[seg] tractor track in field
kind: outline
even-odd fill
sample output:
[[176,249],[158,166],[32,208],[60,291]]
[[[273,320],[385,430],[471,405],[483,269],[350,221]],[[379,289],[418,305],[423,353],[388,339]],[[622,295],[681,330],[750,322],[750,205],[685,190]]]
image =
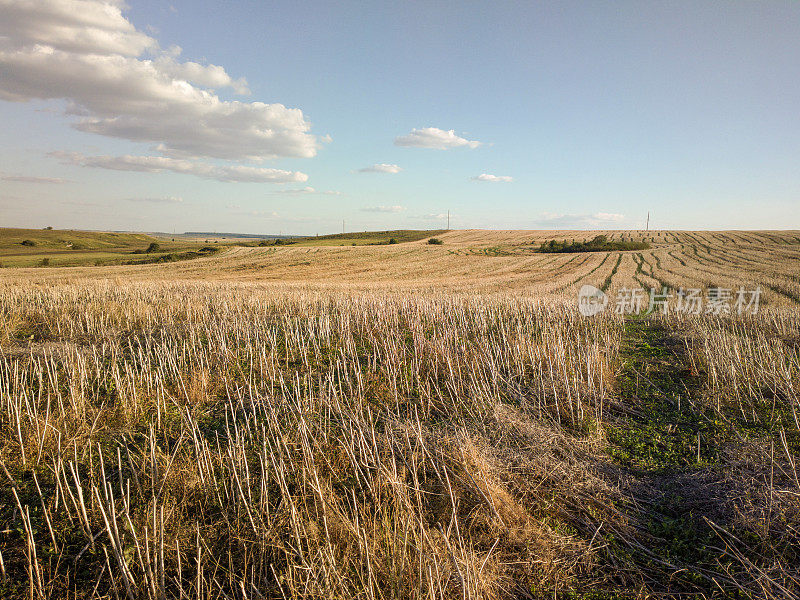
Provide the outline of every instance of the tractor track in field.
[[617,380],[617,411],[613,406],[605,424],[608,453],[626,492],[625,512],[630,516],[636,533],[629,538],[618,536],[608,545],[614,559],[644,572],[659,573],[661,578],[646,584],[671,597],[690,595],[701,597],[752,597],[741,593],[743,589],[759,590],[759,582],[749,579],[744,564],[757,564],[763,559],[749,545],[730,534],[736,511],[731,498],[737,496],[730,480],[723,476],[729,454],[724,451],[733,434],[701,400],[703,383],[701,375],[695,372],[680,333],[668,329],[665,323],[655,316],[632,316],[625,319]]

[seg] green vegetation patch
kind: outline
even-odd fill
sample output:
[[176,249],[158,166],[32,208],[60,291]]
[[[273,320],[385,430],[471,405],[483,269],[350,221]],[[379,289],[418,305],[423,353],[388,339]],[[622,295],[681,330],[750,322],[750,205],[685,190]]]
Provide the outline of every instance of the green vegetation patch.
[[632,410],[627,418],[609,426],[608,433],[612,455],[620,464],[639,472],[664,473],[688,467],[701,467],[714,464],[719,460],[720,442],[726,432],[720,420],[713,414],[706,414],[693,403],[691,396],[700,387],[700,380],[682,357],[683,345],[664,330],[663,325],[651,319],[638,317],[625,320],[625,339],[621,351],[621,372],[617,379],[622,402]]
[[[196,242],[162,240],[145,234],[89,231],[42,229],[44,230],[0,228],[0,266],[21,268],[36,267],[55,267],[97,265],[137,264],[183,260],[205,256],[226,246],[201,246]],[[130,255],[143,255],[135,259]]]
[[574,241],[572,242],[552,240],[542,243],[538,251],[544,253],[566,253],[589,252],[616,251],[625,251],[649,249],[650,245],[643,241],[614,241],[610,240],[604,235],[599,235],[589,241],[579,242]]
[[356,232],[299,238],[295,241],[299,244],[305,246],[312,245],[330,246],[347,245],[386,245],[394,243],[401,243],[418,241],[445,233],[447,230],[386,230],[388,231]]

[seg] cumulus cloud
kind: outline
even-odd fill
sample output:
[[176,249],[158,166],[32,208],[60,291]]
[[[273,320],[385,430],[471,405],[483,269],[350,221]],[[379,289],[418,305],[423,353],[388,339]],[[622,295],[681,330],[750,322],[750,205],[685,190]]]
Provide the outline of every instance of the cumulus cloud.
[[[429,213],[427,214],[409,215],[409,219],[419,220],[424,221],[440,221],[445,220],[449,217],[447,213]],[[451,214],[450,217],[453,218],[456,216]]]
[[392,206],[383,206],[365,207],[360,210],[364,212],[383,213],[399,213],[405,211],[406,207],[398,205]]
[[155,197],[127,198],[131,202],[142,203],[165,204],[179,204],[183,202],[183,198],[174,196],[170,196],[166,197]]
[[599,212],[592,215],[592,218],[599,221],[615,222],[619,222],[624,221],[625,217],[623,214],[613,213]]
[[380,163],[359,169],[359,172],[366,173],[381,173],[396,174],[404,170],[396,164],[392,164]]
[[621,223],[625,221],[625,216],[617,213],[599,212],[590,214],[563,214],[545,213],[538,219],[534,223],[538,226],[551,229],[576,228],[603,228],[615,224]]
[[138,156],[134,155],[112,156],[86,156],[79,153],[55,151],[48,154],[67,164],[89,167],[102,168],[114,170],[157,173],[167,171],[198,176],[204,178],[227,182],[284,183],[307,181],[308,177],[305,173],[274,169],[239,165],[221,166],[201,162],[158,156]]
[[19,175],[4,175],[0,176],[0,180],[12,182],[46,184],[62,184],[68,181],[60,178]]
[[229,87],[238,95],[247,95],[251,93],[245,78],[232,79],[223,67],[211,64],[205,65],[190,61],[178,62],[172,56],[162,55],[154,61],[156,68],[161,72],[166,74],[175,79],[190,82],[206,88],[216,89]]
[[406,135],[397,137],[394,142],[396,146],[416,147],[438,149],[448,149],[462,147],[476,148],[481,145],[481,142],[467,139],[457,136],[454,130],[447,131],[432,127],[418,129],[413,129],[412,132]]
[[294,195],[311,194],[316,193],[315,188],[309,186],[302,188],[296,189],[292,189],[278,190],[271,193],[278,194]]
[[276,157],[313,157],[322,141],[310,132],[310,126],[301,110],[278,104],[222,100],[214,90],[228,87],[239,93],[248,93],[246,80],[232,78],[223,67],[179,60],[180,48],[162,50],[156,40],[137,30],[123,15],[123,2],[114,0],[0,0],[0,99],[22,102],[34,99],[65,99],[68,103],[67,114],[76,118],[72,126],[81,131],[152,144],[165,156],[185,158],[198,157],[260,161]]
[[140,32],[122,15],[123,3],[118,1],[76,0],[39,0],[35,1],[15,0],[0,0],[3,18],[0,22],[0,36],[6,37],[5,43],[8,47],[17,48],[39,44],[70,52],[97,54],[119,54],[125,56],[137,56],[148,50],[158,50],[158,43],[154,39]]
[[489,174],[484,173],[475,177],[470,178],[475,181],[484,182],[500,183],[503,182],[507,183],[513,181],[513,177],[509,176],[500,176]]
[[332,190],[320,191],[316,190],[314,187],[309,186],[302,188],[298,188],[288,189],[273,191],[272,194],[297,195],[313,194],[334,195],[341,195],[341,192]]

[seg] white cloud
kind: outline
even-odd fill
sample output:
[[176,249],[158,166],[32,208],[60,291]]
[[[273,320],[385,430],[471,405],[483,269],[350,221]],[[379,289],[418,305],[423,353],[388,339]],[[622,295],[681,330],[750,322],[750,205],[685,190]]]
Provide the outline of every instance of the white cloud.
[[288,189],[273,191],[273,194],[299,195],[310,194],[337,195],[341,195],[341,192],[332,190],[323,191],[319,191],[314,188],[310,186],[306,186],[308,187],[300,188]]
[[307,181],[308,177],[305,173],[269,168],[236,165],[230,166],[221,166],[193,161],[157,156],[136,156],[132,155],[114,156],[85,156],[79,153],[55,151],[48,155],[61,159],[64,163],[87,167],[103,168],[112,170],[156,173],[166,171],[193,175],[204,178],[227,182],[284,183]]
[[596,228],[600,229],[613,224],[618,224],[624,222],[626,218],[623,214],[601,212],[590,214],[567,214],[545,213],[538,219],[534,223],[538,226],[545,228],[555,229],[572,228],[589,229]]
[[67,180],[58,178],[34,176],[16,175],[3,175],[0,179],[4,181],[26,183],[49,184],[62,184],[67,182]]
[[462,147],[476,148],[481,145],[481,142],[467,139],[457,136],[453,130],[447,131],[429,126],[428,128],[414,129],[409,134],[395,138],[394,145],[401,146],[416,147],[438,149],[448,149]]
[[399,213],[405,211],[406,207],[398,205],[392,206],[383,206],[365,207],[360,210],[366,212],[381,213]]
[[[449,217],[447,213],[427,213],[429,214],[417,215],[409,215],[409,219],[419,220],[426,221],[440,221],[445,220]],[[452,220],[456,216],[451,214],[450,216]]]
[[166,204],[179,204],[183,202],[183,198],[174,196],[169,196],[167,197],[152,197],[132,198],[128,198],[129,202],[143,203]]
[[592,218],[599,221],[617,222],[624,221],[625,217],[624,214],[599,212],[592,215]]
[[513,177],[509,176],[500,176],[489,174],[484,173],[475,177],[470,178],[475,181],[484,182],[489,182],[496,183],[503,182],[507,183],[513,181]]
[[392,164],[380,163],[359,169],[359,172],[366,173],[383,173],[396,174],[404,170],[396,164]]
[[223,67],[211,64],[205,65],[190,61],[178,62],[171,56],[163,55],[156,59],[154,63],[157,69],[175,79],[190,82],[206,88],[216,89],[230,87],[236,93],[242,95],[250,95],[250,91],[245,78],[233,79],[228,74]]
[[4,44],[13,48],[20,48],[31,45],[39,44],[70,52],[107,55],[116,54],[127,56],[137,56],[148,50],[158,50],[158,43],[152,38],[135,30],[134,26],[122,15],[123,2],[104,2],[93,0],[0,0],[0,10],[4,16],[0,23],[0,36],[5,37]]
[[272,193],[277,194],[298,195],[307,194],[311,194],[316,193],[315,188],[308,186],[310,187],[306,187],[297,189],[289,189],[273,191]]
[[35,99],[65,99],[70,103],[66,113],[78,119],[72,125],[81,131],[154,144],[161,153],[174,157],[210,157],[223,159],[260,161],[280,156],[313,157],[322,141],[310,133],[310,127],[301,110],[273,104],[221,100],[213,90],[228,87],[239,93],[248,93],[245,79],[232,79],[222,67],[177,60],[180,48],[162,50],[156,40],[139,31],[122,15],[122,2],[97,0],[0,0],[0,99],[23,102]]

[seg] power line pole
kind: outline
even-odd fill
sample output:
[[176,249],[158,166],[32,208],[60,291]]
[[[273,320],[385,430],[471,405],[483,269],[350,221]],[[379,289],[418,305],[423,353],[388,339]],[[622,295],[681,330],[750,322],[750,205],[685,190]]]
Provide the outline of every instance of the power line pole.
[[647,214],[646,231],[649,231],[649,210]]
[[343,218],[342,225],[342,232],[344,235],[345,231],[345,221]]
[[447,215],[447,229],[449,232],[450,228],[450,212],[448,208]]

